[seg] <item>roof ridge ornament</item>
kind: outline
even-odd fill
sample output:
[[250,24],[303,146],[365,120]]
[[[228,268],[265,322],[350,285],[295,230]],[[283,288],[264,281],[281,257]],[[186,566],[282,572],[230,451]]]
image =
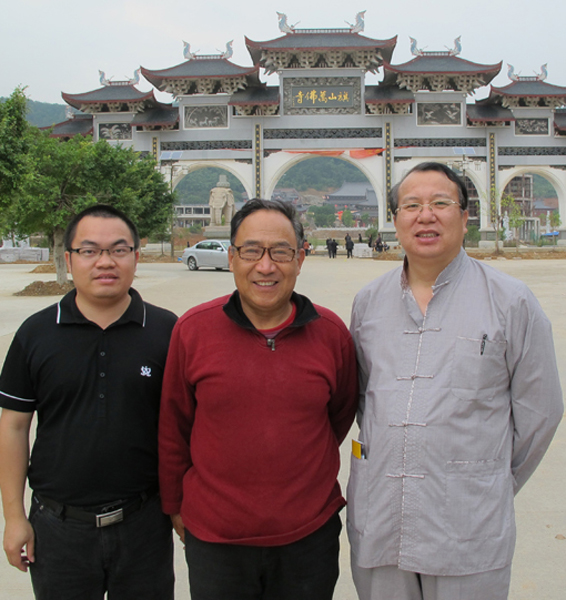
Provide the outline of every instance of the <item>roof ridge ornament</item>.
[[419,49],[417,46],[418,43],[416,39],[409,36],[411,43],[410,49],[411,53],[415,56],[420,56],[424,55],[424,51],[423,49]]
[[198,50],[194,52],[190,52],[190,45],[187,41],[183,41],[184,46],[183,51],[183,57],[189,61],[192,60],[211,60],[224,59],[226,60],[232,57],[233,53],[233,39],[232,41],[227,42],[225,51],[221,51],[217,49],[220,54],[201,55],[197,55]]
[[355,17],[355,22],[356,23],[352,24],[347,21],[345,21],[350,27],[350,33],[356,33],[363,32],[365,25],[364,21],[364,17],[366,10],[357,13]]
[[409,36],[411,43],[410,50],[413,55],[418,57],[423,56],[456,56],[461,53],[462,49],[461,40],[461,36],[458,36],[454,41],[454,47],[451,49],[446,46],[447,51],[427,51],[417,46],[418,43],[416,39]]
[[140,78],[141,68],[136,69],[134,72],[134,77],[131,79],[116,81],[112,81],[112,78],[108,79],[103,71],[99,70],[99,78],[101,85],[106,87],[111,86],[131,86],[139,84]]
[[195,58],[196,52],[200,51],[198,50],[193,53],[190,50],[190,43],[183,41],[183,54],[184,58],[188,60],[193,60],[191,59]]
[[228,59],[232,57],[233,55],[233,40],[230,41],[226,43],[226,48],[224,52],[218,51],[221,52],[221,58],[224,59]]
[[455,48],[451,49],[445,46],[448,50],[449,55],[452,56],[456,56],[461,53],[462,49],[461,40],[461,35],[454,40],[454,47]]
[[547,68],[547,62],[541,66],[541,72],[537,74],[536,71],[534,76],[520,76],[520,74],[515,74],[514,67],[513,65],[508,64],[508,70],[507,75],[510,80],[515,82],[540,81],[545,81],[548,75]]
[[539,74],[535,74],[537,78],[537,80],[542,81],[543,81],[547,78],[548,74],[547,69],[547,63],[546,63],[541,66],[541,73]]
[[299,21],[293,25],[289,25],[287,22],[287,15],[276,11],[278,18],[278,24],[280,31],[284,33],[291,34],[295,33],[295,28]]
[[356,15],[354,23],[344,22],[350,27],[346,28],[335,28],[329,29],[325,28],[321,29],[296,29],[296,26],[301,22],[299,21],[292,25],[289,24],[287,15],[276,11],[278,18],[278,24],[280,31],[286,34],[293,34],[300,33],[305,34],[336,33],[358,33],[364,31],[365,26],[364,17],[366,10],[358,12]]

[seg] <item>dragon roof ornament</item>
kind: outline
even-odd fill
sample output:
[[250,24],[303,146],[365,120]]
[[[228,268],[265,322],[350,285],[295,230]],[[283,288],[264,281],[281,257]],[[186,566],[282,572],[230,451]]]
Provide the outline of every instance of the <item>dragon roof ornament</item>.
[[454,47],[451,49],[445,46],[447,49],[447,51],[425,51],[424,49],[418,48],[418,43],[415,38],[409,37],[411,43],[410,50],[413,55],[418,57],[423,56],[456,56],[460,54],[462,50],[461,40],[461,36],[458,36],[454,41]]
[[140,75],[141,69],[139,68],[134,72],[134,76],[132,79],[117,81],[112,81],[112,78],[108,79],[103,71],[99,70],[99,78],[101,85],[105,86],[128,86],[137,85],[140,80]]
[[297,29],[298,22],[292,25],[289,24],[287,14],[276,12],[278,19],[278,26],[281,32],[287,34],[304,33],[317,33],[326,32],[340,33],[344,32],[355,33],[363,32],[365,26],[364,17],[366,10],[357,13],[355,17],[355,22],[351,23],[345,21],[349,28],[323,29]]
[[515,82],[538,81],[545,81],[548,75],[547,68],[547,62],[541,66],[541,72],[537,74],[536,72],[534,76],[521,76],[518,72],[516,75],[513,65],[509,64],[507,65],[508,67],[507,75],[510,80]]
[[227,60],[233,56],[233,40],[226,43],[226,48],[223,52],[218,50],[219,54],[212,55],[197,55],[198,50],[194,52],[191,52],[190,43],[183,41],[183,55],[186,60],[206,60],[223,59]]

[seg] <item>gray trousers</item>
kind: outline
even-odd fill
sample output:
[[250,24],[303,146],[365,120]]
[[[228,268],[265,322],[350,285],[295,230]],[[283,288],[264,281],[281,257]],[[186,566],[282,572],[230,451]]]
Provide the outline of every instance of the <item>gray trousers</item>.
[[352,573],[357,592],[360,600],[507,600],[510,585],[511,565],[501,569],[463,576],[438,576],[424,575],[399,569],[395,566],[385,566],[366,569],[358,566],[352,560]]

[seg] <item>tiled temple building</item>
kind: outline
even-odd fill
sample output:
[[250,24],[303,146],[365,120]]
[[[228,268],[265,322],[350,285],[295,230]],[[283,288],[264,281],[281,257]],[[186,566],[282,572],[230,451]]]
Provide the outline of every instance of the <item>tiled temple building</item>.
[[[482,65],[463,58],[460,37],[449,51],[422,51],[411,37],[412,60],[396,65],[393,56],[398,38],[382,40],[364,37],[364,13],[359,13],[353,26],[339,29],[298,29],[288,24],[286,16],[278,13],[280,36],[266,41],[245,40],[252,64],[244,67],[232,63],[232,41],[222,54],[202,55],[191,52],[190,44],[184,43],[184,63],[156,70],[141,67],[130,81],[110,81],[100,72],[101,88],[81,94],[62,93],[66,103],[82,112],[55,126],[53,135],[64,137],[86,133],[153,154],[173,187],[192,170],[210,166],[223,168],[241,180],[248,197],[270,197],[282,175],[296,163],[314,156],[336,156],[355,165],[366,175],[375,193],[380,232],[386,240],[393,236],[393,224],[385,200],[391,188],[410,167],[427,159],[446,162],[465,176],[471,193],[470,222],[478,225],[484,240],[494,239],[489,203],[497,198],[514,178],[526,173],[543,175],[557,191],[560,216],[566,224],[566,107],[566,87],[548,83],[545,64],[538,75],[528,77],[516,75],[513,67],[507,66],[510,83],[502,88],[489,85],[503,67],[503,62]],[[141,92],[140,73],[155,89],[172,95],[171,104],[157,102],[153,91]],[[473,101],[472,93],[485,86],[491,86],[487,98]],[[260,77],[276,73],[278,85],[266,85]],[[366,84],[367,73],[379,74],[378,85]],[[560,238],[566,244],[566,226],[561,226]]]

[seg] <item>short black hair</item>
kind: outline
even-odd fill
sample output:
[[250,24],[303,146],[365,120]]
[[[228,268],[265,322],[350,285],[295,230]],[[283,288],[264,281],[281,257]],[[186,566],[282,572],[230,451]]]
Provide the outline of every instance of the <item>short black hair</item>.
[[270,210],[277,211],[284,215],[291,223],[295,233],[298,250],[302,247],[304,235],[303,225],[298,220],[296,211],[294,207],[291,203],[277,200],[267,200],[255,198],[245,203],[243,207],[233,216],[231,223],[230,243],[235,246],[235,239],[239,228],[245,218],[260,210]]
[[64,236],[64,244],[67,251],[71,250],[79,222],[86,217],[113,218],[117,218],[123,221],[128,227],[132,236],[134,244],[134,249],[138,250],[140,246],[140,237],[137,228],[130,218],[122,211],[112,206],[104,204],[96,204],[85,209],[73,217],[67,227]]
[[457,184],[459,201],[461,210],[466,211],[468,204],[468,192],[465,183],[462,178],[457,175],[450,167],[442,163],[432,161],[420,163],[414,167],[403,177],[401,181],[392,188],[389,197],[389,204],[392,214],[395,215],[398,205],[398,196],[399,188],[408,176],[416,172],[423,172],[434,171],[442,173],[451,181]]

